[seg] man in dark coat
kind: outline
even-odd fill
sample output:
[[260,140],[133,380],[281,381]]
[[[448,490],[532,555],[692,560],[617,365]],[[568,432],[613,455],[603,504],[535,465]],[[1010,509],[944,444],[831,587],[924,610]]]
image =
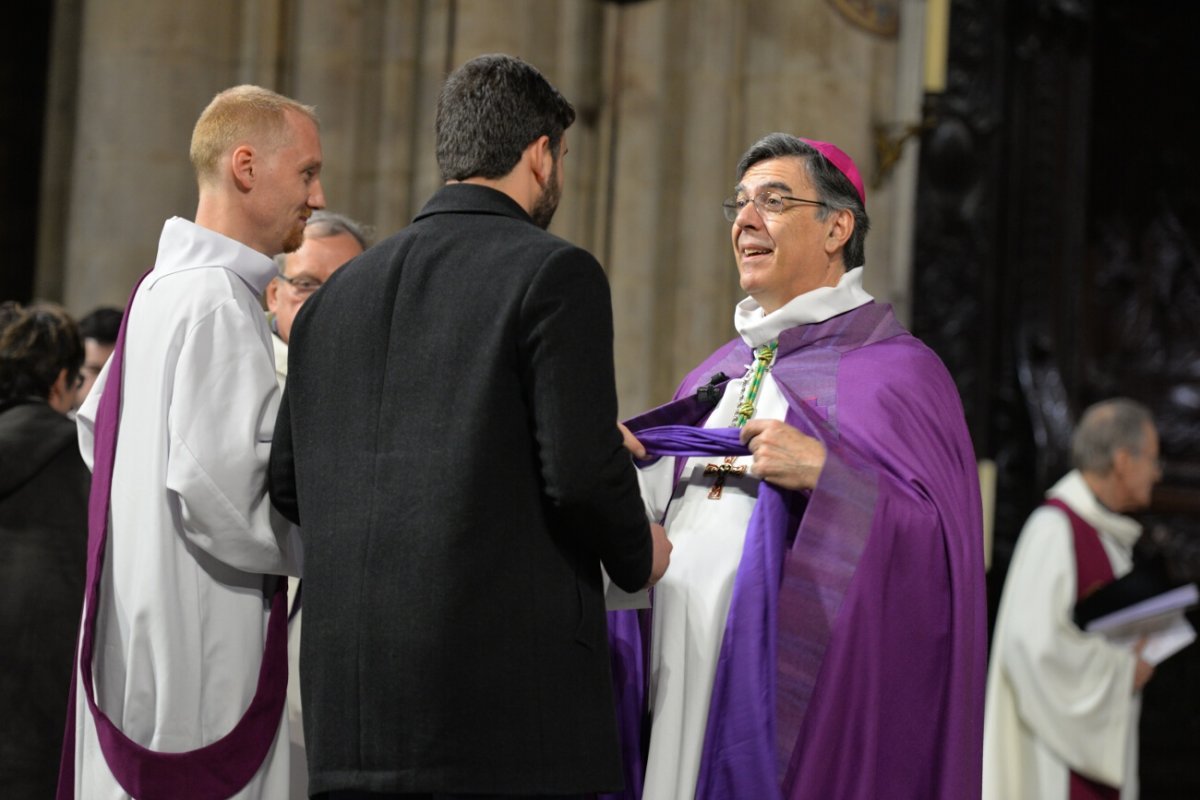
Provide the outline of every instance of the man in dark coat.
[[453,72],[442,91],[437,112],[437,156],[445,183],[407,229],[371,249],[336,273],[303,307],[292,331],[289,381],[277,423],[270,469],[272,498],[279,509],[301,524],[305,550],[305,631],[300,664],[311,793],[329,798],[403,795],[575,796],[621,785],[600,566],[628,592],[654,583],[665,569],[670,549],[661,529],[646,522],[635,475],[616,425],[610,297],[603,269],[589,253],[545,232],[561,195],[566,130],[575,118],[571,105],[530,65],[509,56],[481,56]]
[[79,453],[74,424],[65,416],[72,407],[84,351],[76,324],[60,307],[47,304],[24,308],[12,302],[0,304],[0,637],[5,651],[0,664],[0,797],[16,800],[53,797],[56,786],[70,684],[71,665],[82,604],[87,554],[87,509],[90,475]]

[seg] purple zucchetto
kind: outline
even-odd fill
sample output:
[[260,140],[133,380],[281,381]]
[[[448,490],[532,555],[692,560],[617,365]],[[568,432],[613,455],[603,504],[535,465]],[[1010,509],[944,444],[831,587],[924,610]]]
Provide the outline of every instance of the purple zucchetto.
[[850,182],[856,190],[865,208],[865,189],[859,172],[852,158],[834,144],[802,137],[797,137],[826,157]]

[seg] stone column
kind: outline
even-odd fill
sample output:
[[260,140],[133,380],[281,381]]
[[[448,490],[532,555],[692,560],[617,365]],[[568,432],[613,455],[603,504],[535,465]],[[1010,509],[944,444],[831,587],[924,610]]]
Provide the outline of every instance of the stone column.
[[215,93],[237,81],[242,4],[231,0],[213,0],[200,4],[159,3],[154,0],[129,0],[118,4],[90,1],[83,6],[73,158],[65,219],[65,304],[77,315],[103,304],[123,306],[135,279],[153,264],[162,223],[171,215],[194,217],[197,193],[188,157],[191,130],[201,110]]

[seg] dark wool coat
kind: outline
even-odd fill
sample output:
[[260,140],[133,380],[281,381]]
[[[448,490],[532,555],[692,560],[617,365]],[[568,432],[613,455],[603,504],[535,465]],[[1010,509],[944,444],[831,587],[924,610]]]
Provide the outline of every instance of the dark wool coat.
[[617,431],[609,289],[602,268],[589,253],[538,228],[510,197],[482,185],[456,184],[441,188],[409,227],[343,267],[304,305],[291,335],[288,386],[280,410],[271,459],[271,496],[279,510],[301,522],[305,548],[304,621],[300,671],[312,792],[349,788],[379,791],[531,794],[591,792],[621,784],[600,573],[601,561],[619,586],[640,589],[650,574],[652,547],[632,465]]
[[90,475],[79,453],[74,423],[42,402],[31,402],[0,411],[0,637],[4,651],[0,660],[0,798],[52,798],[56,787],[71,678],[71,669],[82,608],[87,555],[87,509]]

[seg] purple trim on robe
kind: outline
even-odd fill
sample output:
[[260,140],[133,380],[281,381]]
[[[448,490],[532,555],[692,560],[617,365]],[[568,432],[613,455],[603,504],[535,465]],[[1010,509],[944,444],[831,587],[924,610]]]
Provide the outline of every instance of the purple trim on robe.
[[[938,359],[900,327],[886,306],[869,304],[825,322],[783,332],[773,374],[790,406],[786,421],[824,442],[829,461],[811,498],[762,485],[746,539],[717,666],[696,798],[969,798],[980,796],[986,629],[978,485],[974,459],[956,390]],[[637,761],[627,764],[627,786],[640,788],[646,750],[642,727],[646,699],[644,666],[637,685],[616,686],[625,753],[637,750]],[[731,341],[687,377],[677,394],[686,400],[652,411],[658,423],[677,410],[680,424],[697,424],[686,398],[717,369],[735,375],[750,360],[749,347]],[[630,612],[610,613],[615,652],[644,659],[646,638]]]
[[[256,775],[274,742],[282,717],[287,685],[287,622],[286,581],[280,578],[273,593],[266,640],[255,694],[242,718],[228,734],[206,746],[187,752],[156,752],[142,746],[127,737],[96,704],[93,677],[93,654],[97,608],[100,601],[100,580],[107,539],[115,451],[120,419],[124,341],[131,307],[139,285],[152,273],[147,271],[136,284],[127,306],[111,359],[108,380],[99,402],[95,424],[94,465],[89,505],[89,543],[86,591],[87,600],[77,664],[101,749],[112,775],[125,791],[141,800],[224,800],[239,791]],[[76,676],[73,672],[57,799],[67,800],[75,795],[75,736]]]
[[1077,583],[1076,592],[1076,602],[1081,601],[1092,593],[1115,580],[1115,575],[1109,558],[1095,528],[1088,523],[1067,504],[1059,498],[1050,498],[1043,505],[1056,508],[1064,513],[1071,524]]

